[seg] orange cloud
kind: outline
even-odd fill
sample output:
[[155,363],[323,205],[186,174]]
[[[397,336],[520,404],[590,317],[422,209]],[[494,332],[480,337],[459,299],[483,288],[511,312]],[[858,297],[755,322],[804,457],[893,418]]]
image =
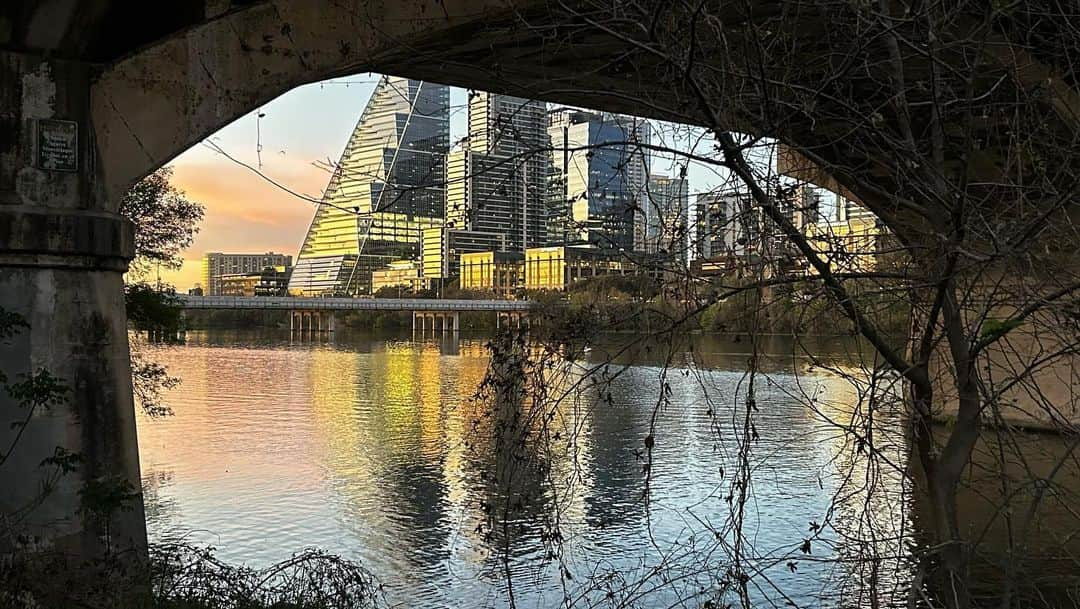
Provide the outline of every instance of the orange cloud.
[[[204,204],[205,216],[192,246],[181,254],[186,261],[179,271],[162,271],[162,278],[184,291],[200,281],[202,254],[211,251],[236,252],[261,252],[272,251],[295,255],[304,237],[315,210],[313,203],[283,190],[257,174],[222,157],[193,149],[173,162],[173,184],[184,191],[189,198]],[[293,191],[318,199],[328,180],[326,172],[311,165],[308,161],[274,158],[264,165],[262,173]]]

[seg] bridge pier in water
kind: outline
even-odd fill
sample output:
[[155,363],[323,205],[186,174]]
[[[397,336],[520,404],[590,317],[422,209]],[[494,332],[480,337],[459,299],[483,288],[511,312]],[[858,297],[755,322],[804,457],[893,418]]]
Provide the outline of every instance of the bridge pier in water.
[[528,315],[524,312],[509,311],[511,312],[498,312],[496,319],[496,328],[506,327],[517,328],[528,327],[529,324]]
[[451,332],[456,334],[460,332],[460,311],[414,311],[412,313],[412,331],[415,336],[418,326],[422,336],[426,334],[429,329],[433,335],[437,330],[444,333]]
[[336,330],[336,315],[334,311],[318,310],[293,310],[289,312],[290,322],[290,334],[299,336],[319,334],[333,334]]

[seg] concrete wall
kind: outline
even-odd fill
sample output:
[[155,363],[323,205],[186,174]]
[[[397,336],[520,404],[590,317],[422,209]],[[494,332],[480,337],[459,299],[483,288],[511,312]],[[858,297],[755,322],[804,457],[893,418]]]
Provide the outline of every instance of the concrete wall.
[[[99,518],[79,494],[90,484],[122,486],[137,494],[141,485],[135,429],[122,276],[133,253],[132,224],[114,213],[97,178],[98,160],[89,118],[90,66],[7,52],[0,55],[0,118],[4,126],[0,138],[0,309],[20,315],[26,323],[0,350],[0,369],[12,383],[45,369],[68,387],[59,404],[35,408],[24,429],[8,425],[27,416],[28,408],[6,392],[0,392],[0,451],[15,445],[0,472],[0,552],[18,542],[64,550],[78,556],[100,555],[104,547],[144,549],[146,541],[142,504],[137,495],[124,510]],[[41,164],[39,131],[53,120],[72,121],[76,127],[74,171],[60,171]],[[43,461],[61,449],[81,457],[76,471],[62,475]]]

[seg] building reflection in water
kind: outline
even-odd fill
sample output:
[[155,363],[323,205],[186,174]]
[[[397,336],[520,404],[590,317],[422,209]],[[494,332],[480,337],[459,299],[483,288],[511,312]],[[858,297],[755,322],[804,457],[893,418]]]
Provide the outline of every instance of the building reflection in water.
[[[519,603],[544,606],[561,602],[563,585],[575,590],[594,571],[610,571],[628,578],[650,575],[661,560],[680,583],[651,591],[650,604],[664,604],[717,587],[734,538],[731,521],[746,383],[747,344],[707,339],[677,348],[668,372],[661,366],[671,353],[653,347],[624,351],[605,369],[612,382],[595,384],[584,373],[621,348],[620,342],[551,356],[542,386],[558,403],[539,410],[527,399],[499,406],[474,397],[488,370],[487,339],[440,337],[427,340],[341,335],[332,343],[290,343],[277,337],[195,336],[183,347],[156,347],[153,354],[185,382],[168,397],[178,413],[166,421],[139,421],[140,443],[151,534],[157,540],[174,533],[217,546],[227,560],[261,565],[315,545],[361,559],[386,583],[392,599],[411,605],[504,606],[502,556],[509,553]],[[885,599],[911,581],[911,549],[918,546],[919,505],[905,481],[907,449],[904,426],[883,410],[874,415],[875,448],[889,459],[868,467],[851,428],[865,427],[866,405],[853,385],[800,359],[792,360],[793,345],[773,339],[756,384],[755,434],[748,461],[753,480],[742,533],[751,542],[745,558],[776,587],[754,599],[792,597],[801,605],[842,590],[865,600],[870,580]],[[1065,530],[1076,530],[1062,493],[1045,504]],[[819,349],[851,367],[861,362],[849,344]],[[643,441],[654,436],[649,496],[645,496]],[[1054,531],[1029,531],[1032,540]],[[1063,445],[1050,456],[1067,456]],[[811,538],[812,554],[800,549]],[[1080,482],[1064,476],[1074,490]]]

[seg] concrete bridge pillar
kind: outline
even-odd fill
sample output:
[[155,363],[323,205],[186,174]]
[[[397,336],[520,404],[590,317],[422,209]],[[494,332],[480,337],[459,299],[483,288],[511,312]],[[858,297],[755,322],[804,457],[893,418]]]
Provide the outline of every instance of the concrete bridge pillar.
[[[32,407],[0,390],[0,556],[19,543],[66,552],[75,557],[101,556],[105,549],[145,551],[146,537],[130,371],[128,341],[122,276],[134,252],[132,225],[116,213],[118,202],[106,200],[89,113],[90,66],[2,50],[0,62],[0,308],[27,323],[11,337],[0,341],[0,369],[11,384],[46,371],[66,387],[57,404]],[[47,460],[67,454],[78,455],[77,468],[66,473]],[[93,501],[115,491],[118,502]],[[25,511],[25,516],[15,522],[5,517]]]

